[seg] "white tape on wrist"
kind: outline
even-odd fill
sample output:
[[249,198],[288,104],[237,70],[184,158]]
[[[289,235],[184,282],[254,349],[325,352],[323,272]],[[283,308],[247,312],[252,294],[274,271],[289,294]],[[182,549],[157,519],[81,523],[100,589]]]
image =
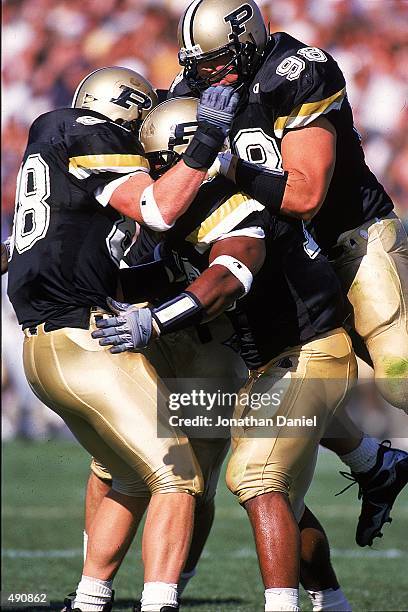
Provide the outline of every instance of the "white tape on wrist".
[[208,179],[211,179],[220,174],[220,162],[218,158],[218,156],[208,171]]
[[155,231],[164,232],[170,229],[174,225],[167,225],[163,218],[154,196],[153,189],[153,184],[145,189],[141,197],[140,203],[140,207],[143,220],[146,226]]
[[220,265],[226,267],[241,283],[244,287],[245,291],[245,295],[250,291],[252,284],[253,280],[253,276],[251,272],[247,267],[247,266],[235,258],[227,255],[223,255],[216,258],[209,266]]

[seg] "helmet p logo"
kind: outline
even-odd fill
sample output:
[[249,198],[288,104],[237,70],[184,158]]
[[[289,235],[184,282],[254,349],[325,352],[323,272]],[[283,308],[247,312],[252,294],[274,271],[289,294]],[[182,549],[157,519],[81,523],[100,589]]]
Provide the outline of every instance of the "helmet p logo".
[[224,17],[224,21],[230,24],[231,29],[231,33],[229,35],[229,40],[233,42],[241,35],[246,32],[246,28],[245,24],[252,18],[254,14],[253,7],[249,4],[243,4],[231,13]]
[[176,125],[173,133],[170,139],[169,143],[171,147],[183,145],[188,145],[193,137],[198,127],[198,122],[187,122],[185,123],[181,123]]
[[150,110],[153,104],[151,99],[148,95],[141,91],[137,90],[125,85],[121,85],[120,88],[122,91],[117,98],[112,98],[110,102],[126,109],[130,110],[132,106],[136,106],[140,109],[145,110]]

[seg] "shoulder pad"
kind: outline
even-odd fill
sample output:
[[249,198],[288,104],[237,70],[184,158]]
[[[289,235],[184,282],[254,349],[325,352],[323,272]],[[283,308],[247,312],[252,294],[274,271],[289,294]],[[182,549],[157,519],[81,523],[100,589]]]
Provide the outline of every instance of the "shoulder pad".
[[286,34],[280,34],[275,36],[275,45],[270,51],[257,75],[262,103],[274,109],[275,133],[278,138],[282,138],[285,129],[303,127],[322,115],[340,108],[346,96],[346,86],[344,77],[339,67],[330,54],[316,47],[310,47]]
[[107,117],[97,112],[84,109],[70,109],[75,113],[68,118],[66,125],[66,131],[70,136],[75,137],[86,135],[91,136],[96,134],[110,138],[110,137],[121,140],[125,143],[132,143],[133,146],[136,142],[141,148],[141,145],[137,135],[125,127],[111,120]]
[[66,128],[67,121],[72,122],[73,113],[74,109],[67,108],[63,109],[59,109],[48,112],[41,115],[35,119],[30,128],[29,135],[29,142],[55,142],[59,140],[63,140]]

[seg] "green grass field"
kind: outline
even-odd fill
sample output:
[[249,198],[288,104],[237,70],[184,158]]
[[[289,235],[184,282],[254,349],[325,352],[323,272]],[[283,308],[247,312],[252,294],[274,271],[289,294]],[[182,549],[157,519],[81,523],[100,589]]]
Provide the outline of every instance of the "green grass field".
[[[52,609],[59,609],[65,595],[74,589],[81,572],[84,485],[88,471],[88,457],[75,443],[50,441],[42,443],[12,442],[3,446],[3,523],[2,586],[3,596],[8,593],[46,593]],[[408,495],[401,495],[392,513],[393,525],[385,527],[385,535],[371,550],[358,548],[354,541],[355,526],[359,510],[355,489],[335,498],[333,494],[343,487],[344,480],[337,474],[340,462],[328,452],[320,455],[317,474],[307,502],[318,516],[328,532],[333,550],[333,561],[341,583],[355,610],[408,610],[407,562],[408,558]],[[250,530],[245,514],[221,481],[217,501],[217,511],[215,524],[197,574],[185,592],[183,610],[198,612],[257,612],[263,610],[263,592]],[[114,610],[129,610],[133,600],[138,597],[143,582],[139,539],[136,540],[116,580],[117,604]],[[310,610],[309,601],[302,594],[303,610]]]

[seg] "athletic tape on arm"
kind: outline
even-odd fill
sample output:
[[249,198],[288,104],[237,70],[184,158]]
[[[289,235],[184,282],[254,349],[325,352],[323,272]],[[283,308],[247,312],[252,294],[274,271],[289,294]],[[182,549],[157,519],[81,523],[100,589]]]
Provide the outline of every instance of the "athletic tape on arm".
[[165,222],[155,199],[153,189],[155,185],[151,184],[145,189],[141,197],[140,206],[142,217],[145,225],[155,231],[164,232],[170,229],[174,225],[169,225]]

